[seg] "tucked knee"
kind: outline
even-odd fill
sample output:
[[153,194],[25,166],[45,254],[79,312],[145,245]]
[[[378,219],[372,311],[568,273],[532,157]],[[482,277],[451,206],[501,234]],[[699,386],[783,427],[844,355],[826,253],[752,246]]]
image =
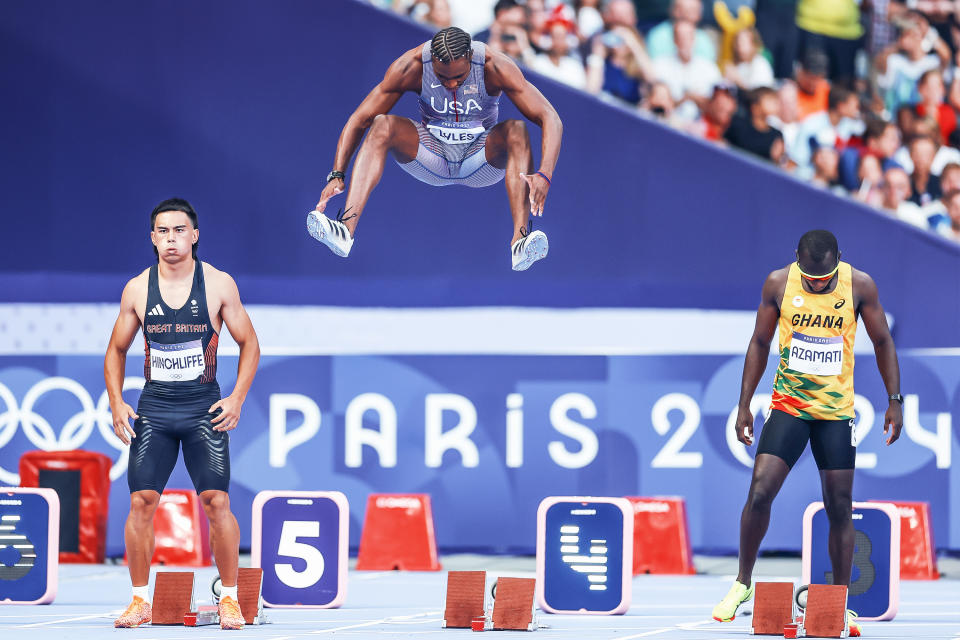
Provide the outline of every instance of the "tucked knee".
[[528,149],[530,145],[530,141],[529,132],[525,121],[519,120],[510,120],[506,122],[506,137],[507,143],[510,148]]
[[367,136],[367,142],[380,146],[386,146],[392,138],[393,128],[391,120],[387,115],[380,114],[374,117]]

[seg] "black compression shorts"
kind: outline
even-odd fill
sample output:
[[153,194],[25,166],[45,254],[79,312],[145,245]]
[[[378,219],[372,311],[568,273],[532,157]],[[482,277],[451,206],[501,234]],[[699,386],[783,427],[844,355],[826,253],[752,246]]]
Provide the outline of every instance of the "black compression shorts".
[[765,453],[781,457],[792,469],[809,442],[819,470],[850,469],[855,468],[856,449],[853,442],[854,428],[854,420],[805,420],[774,409],[762,427],[756,454]]
[[218,413],[209,413],[209,407],[221,398],[218,383],[166,383],[148,382],[140,396],[134,428],[136,435],[131,442],[127,472],[130,491],[153,490],[161,494],[177,461],[181,442],[186,467],[198,494],[207,490],[228,491],[230,476],[229,433],[213,430],[211,421]]

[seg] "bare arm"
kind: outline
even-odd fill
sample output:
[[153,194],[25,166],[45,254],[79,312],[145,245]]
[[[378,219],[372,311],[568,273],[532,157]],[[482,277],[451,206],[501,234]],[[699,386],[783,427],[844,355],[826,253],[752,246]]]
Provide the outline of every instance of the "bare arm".
[[752,434],[754,417],[750,409],[750,403],[765,369],[772,339],[776,330],[780,312],[779,308],[786,282],[786,269],[781,269],[770,274],[763,285],[760,305],[757,312],[755,328],[749,343],[745,358],[738,409],[736,428],[738,440],[747,445],[752,445]]
[[527,81],[517,65],[508,56],[492,52],[486,66],[486,79],[489,89],[502,89],[525,118],[538,125],[543,130],[542,140],[541,159],[539,170],[551,179],[558,159],[563,129],[562,123],[555,109],[539,90]]
[[114,432],[123,443],[129,445],[131,438],[136,436],[129,420],[138,418],[133,408],[123,400],[122,393],[125,370],[126,354],[140,327],[140,321],[136,311],[136,303],[143,291],[145,285],[141,276],[127,283],[122,294],[119,315],[112,332],[106,352],[104,364],[104,377],[113,420]]
[[[387,114],[406,91],[418,91],[422,75],[421,48],[417,47],[405,53],[391,64],[381,82],[374,87],[348,119],[341,132],[338,142],[333,169],[345,173],[350,162],[365,132],[370,126],[377,115]],[[343,179],[331,179],[324,189],[316,210],[324,211],[327,200],[334,195],[341,193],[345,187]]]
[[225,273],[218,272],[218,287],[221,298],[220,314],[228,330],[240,348],[237,378],[232,393],[212,405],[210,409],[211,414],[219,408],[223,411],[211,421],[217,431],[229,431],[237,426],[242,406],[255,375],[260,355],[259,343],[253,326],[241,302],[238,289],[232,277]]
[[[873,344],[878,368],[884,383],[888,395],[900,394],[900,374],[896,350],[879,297],[876,285],[870,276],[863,272],[853,270],[853,285],[858,312]],[[888,434],[887,445],[891,444],[899,438],[903,422],[902,407],[899,401],[891,400],[885,413],[883,433]]]

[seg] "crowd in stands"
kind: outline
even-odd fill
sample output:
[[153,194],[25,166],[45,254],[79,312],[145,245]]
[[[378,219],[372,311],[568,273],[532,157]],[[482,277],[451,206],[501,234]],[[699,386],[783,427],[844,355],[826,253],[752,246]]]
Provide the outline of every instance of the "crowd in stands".
[[375,4],[441,28],[455,24],[527,68],[718,145],[741,149],[821,188],[856,199],[905,222],[960,243],[960,0],[721,0],[705,8],[703,0],[369,0]]

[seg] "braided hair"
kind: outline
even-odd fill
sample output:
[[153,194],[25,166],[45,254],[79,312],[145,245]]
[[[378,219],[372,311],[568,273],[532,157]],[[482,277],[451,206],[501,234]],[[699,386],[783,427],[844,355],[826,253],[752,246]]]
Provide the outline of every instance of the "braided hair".
[[448,27],[437,32],[431,40],[431,55],[440,62],[447,63],[460,58],[465,58],[471,56],[471,37],[468,33],[457,27]]

